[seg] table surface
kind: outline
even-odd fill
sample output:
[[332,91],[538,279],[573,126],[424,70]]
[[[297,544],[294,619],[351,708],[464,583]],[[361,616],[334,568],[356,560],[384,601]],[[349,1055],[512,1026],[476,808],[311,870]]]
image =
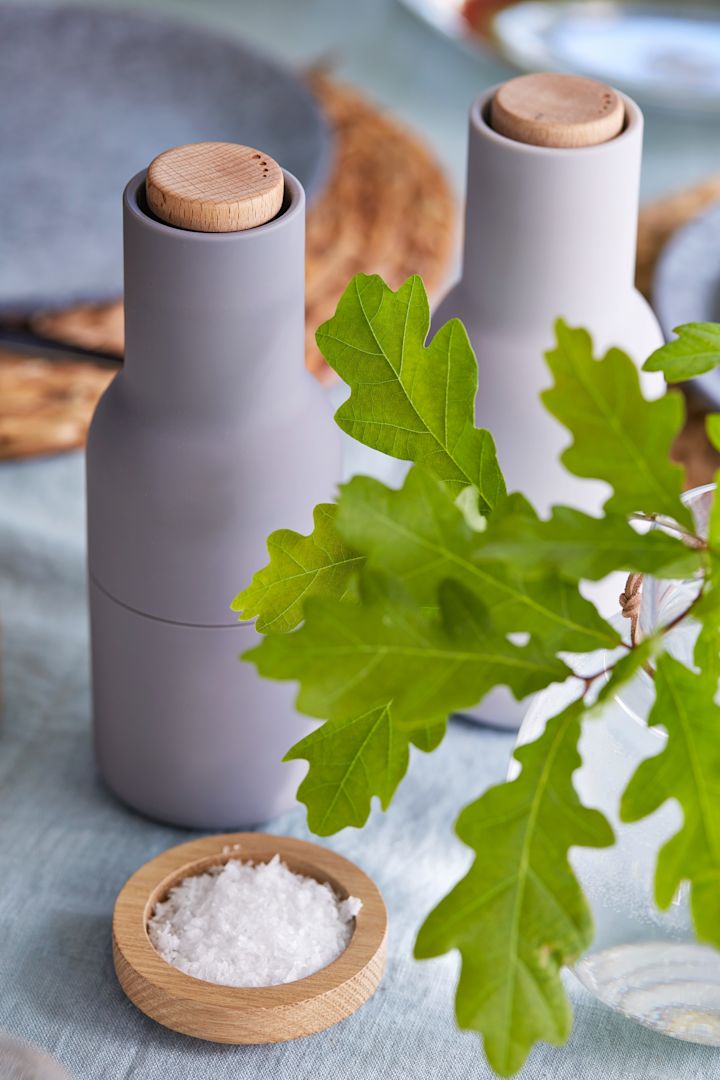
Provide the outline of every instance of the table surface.
[[[476,1036],[455,1030],[451,1006],[458,965],[454,957],[419,964],[411,960],[413,936],[424,914],[464,871],[469,853],[451,836],[452,823],[460,807],[504,775],[511,748],[510,736],[454,722],[441,749],[431,757],[415,754],[409,775],[388,815],[374,813],[365,831],[348,830],[326,841],[371,873],[387,899],[391,923],[389,968],[378,994],[354,1017],[326,1033],[293,1044],[250,1048],[217,1047],[176,1035],[146,1019],[123,997],[113,975],[109,923],[115,895],[129,874],[152,855],[192,834],[154,824],[124,809],[103,789],[94,772],[89,729],[88,650],[85,604],[82,458],[78,454],[46,461],[0,465],[0,590],[4,712],[0,746],[0,1028],[30,1039],[55,1054],[78,1080],[178,1077],[195,1080],[276,1076],[286,1080],[489,1077]],[[299,67],[321,58],[427,135],[460,191],[464,178],[466,108],[477,91],[509,74],[495,58],[473,59],[437,36],[390,0],[257,0],[156,0],[136,6],[178,13],[250,39]],[[577,1019],[569,1045],[563,1049],[537,1048],[522,1075],[530,1079],[676,1080],[720,1075],[718,1053],[654,1035],[600,1006],[567,975]],[[644,192],[655,195],[718,168],[717,148],[701,123],[657,115],[649,115]],[[301,810],[268,824],[269,831],[308,836]]]
[[[419,963],[412,959],[413,937],[424,915],[464,872],[471,854],[452,835],[452,824],[460,808],[505,774],[512,742],[509,735],[455,721],[442,747],[432,756],[415,753],[409,775],[388,815],[375,812],[365,831],[346,830],[326,842],[353,860],[374,878],[386,898],[390,919],[389,968],[377,994],[358,1014],[328,1032],[298,1042],[270,1047],[236,1048],[210,1045],[170,1032],[144,1017],[125,999],[114,977],[111,955],[111,913],[115,897],[127,877],[148,858],[194,834],[155,824],[125,809],[103,788],[94,771],[89,726],[87,621],[85,613],[83,459],[74,454],[42,462],[0,465],[0,614],[3,626],[4,713],[0,757],[0,1028],[33,1041],[57,1056],[77,1080],[158,1080],[170,1076],[192,1080],[251,1080],[259,1076],[298,1080],[440,1080],[490,1077],[477,1037],[455,1030],[451,1003],[458,965],[455,956]],[[602,1075],[605,1080],[683,1080],[720,1075],[718,1052],[658,1036],[607,1010],[588,995],[568,973],[567,980],[577,1015],[571,1042],[563,1049],[537,1048],[523,1074],[529,1080],[588,1080]],[[269,823],[267,831],[309,837],[301,809]]]

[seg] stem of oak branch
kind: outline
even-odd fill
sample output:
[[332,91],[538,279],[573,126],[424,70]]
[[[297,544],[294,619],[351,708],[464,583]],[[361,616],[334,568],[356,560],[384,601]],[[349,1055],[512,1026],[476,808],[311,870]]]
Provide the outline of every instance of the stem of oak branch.
[[680,536],[689,542],[692,546],[700,549],[707,550],[708,546],[707,541],[681,526],[671,518],[656,514],[649,514],[641,512],[636,512],[630,515],[630,520],[642,521],[660,526]]

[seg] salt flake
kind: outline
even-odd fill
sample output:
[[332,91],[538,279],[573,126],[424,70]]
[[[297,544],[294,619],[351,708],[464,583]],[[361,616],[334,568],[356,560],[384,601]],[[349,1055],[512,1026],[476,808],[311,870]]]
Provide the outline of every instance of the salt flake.
[[152,945],[167,962],[200,980],[237,987],[261,987],[291,982],[308,976],[328,965],[346,949],[354,929],[354,919],[363,905],[355,896],[340,901],[330,886],[292,872],[277,854],[269,863],[252,864],[233,859],[198,876],[188,877],[171,889],[166,901],[158,903],[147,927]]

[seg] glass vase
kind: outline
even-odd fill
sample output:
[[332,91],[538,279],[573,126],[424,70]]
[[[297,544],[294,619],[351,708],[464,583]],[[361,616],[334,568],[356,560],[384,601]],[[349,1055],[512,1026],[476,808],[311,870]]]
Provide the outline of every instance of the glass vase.
[[[654,900],[655,861],[660,847],[682,826],[682,812],[674,799],[667,802],[653,815],[633,825],[620,822],[618,812],[622,793],[640,761],[661,751],[667,737],[663,730],[645,724],[654,697],[651,678],[643,671],[623,687],[617,696],[584,723],[579,747],[583,763],[573,779],[583,804],[601,809],[617,834],[615,846],[605,849],[573,849],[569,857],[592,909],[595,928],[593,944],[573,968],[578,980],[595,996],[610,1007],[648,1027],[679,1039],[720,1046],[720,952],[695,940],[690,912],[688,885],[683,883],[668,910],[660,911]],[[687,607],[699,589],[699,580],[663,581],[647,578],[643,581],[639,622],[641,635],[667,624]],[[581,683],[575,682],[549,688],[534,701],[520,729],[519,744],[537,739],[547,720],[580,694]],[[666,648],[689,665],[698,629],[688,618],[666,635]],[[699,534],[704,534],[714,488],[710,485],[687,494]],[[579,676],[593,674],[611,664],[610,654],[596,653],[571,664]],[[614,624],[628,634],[627,621],[618,614]]]

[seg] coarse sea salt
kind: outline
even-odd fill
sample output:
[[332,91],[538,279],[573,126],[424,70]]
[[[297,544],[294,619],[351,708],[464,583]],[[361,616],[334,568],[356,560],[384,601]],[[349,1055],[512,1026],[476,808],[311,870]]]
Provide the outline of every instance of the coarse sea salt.
[[261,987],[297,981],[327,966],[345,950],[352,936],[355,918],[363,904],[356,897],[340,900],[330,886],[293,872],[276,854],[270,862],[254,864],[233,859],[200,875],[188,877],[170,890],[167,900],[157,904],[147,926],[151,943],[166,961],[190,975],[209,982],[233,987]]

